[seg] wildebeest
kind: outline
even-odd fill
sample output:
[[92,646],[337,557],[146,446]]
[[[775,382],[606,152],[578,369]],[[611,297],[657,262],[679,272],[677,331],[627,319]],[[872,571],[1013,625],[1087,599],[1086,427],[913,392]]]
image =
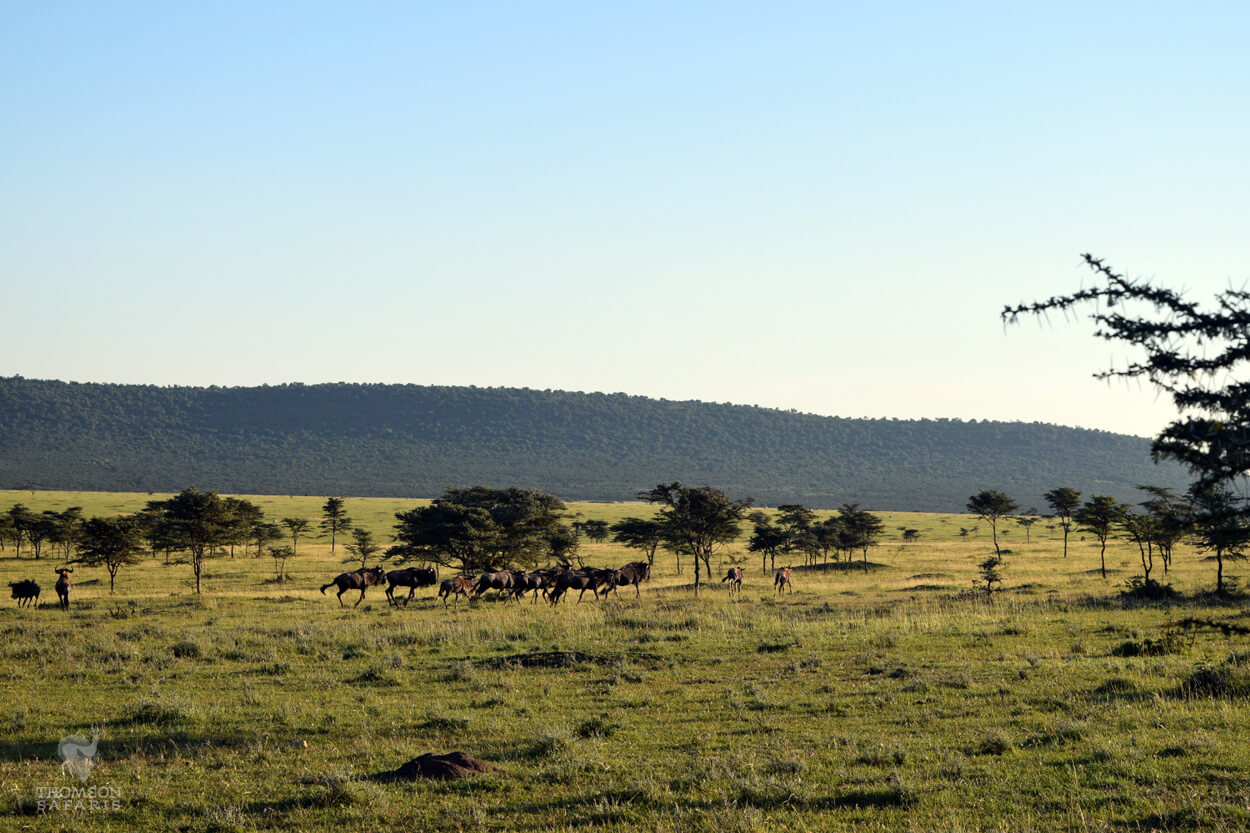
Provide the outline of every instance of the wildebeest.
[[469,599],[474,586],[473,576],[468,575],[460,575],[441,581],[438,596],[446,603],[446,598],[452,595],[456,596],[456,602],[461,595]]
[[557,574],[553,582],[553,586],[548,595],[549,600],[553,606],[558,603],[565,593],[572,589],[579,589],[578,604],[583,599],[585,590],[590,589],[599,599],[599,588],[614,571],[594,568],[584,568],[577,570],[565,566]]
[[726,582],[730,582],[730,593],[732,597],[736,593],[740,594],[744,571],[742,567],[730,567],[726,576],[722,579],[722,583]]
[[8,582],[11,589],[11,597],[18,600],[18,607],[31,606],[32,600],[37,604],[41,589],[39,585],[33,580],[28,579],[16,582]]
[[404,601],[405,605],[412,599],[415,593],[415,589],[434,585],[438,579],[437,570],[433,568],[405,568],[386,572],[387,585],[386,592],[389,604],[399,605],[394,596],[395,586],[409,587],[409,592]]
[[619,569],[610,572],[602,583],[604,595],[610,590],[616,595],[618,586],[634,585],[636,590],[636,598],[640,597],[640,584],[650,578],[650,565],[646,562],[641,561],[630,563]]
[[343,594],[349,590],[356,589],[360,590],[360,596],[354,606],[358,606],[363,599],[368,587],[381,584],[385,579],[385,570],[380,566],[370,569],[363,569],[340,574],[330,582],[320,588],[322,595],[329,586],[338,586],[337,596],[341,606],[345,606],[341,598]]
[[62,609],[69,610],[69,597],[71,586],[72,586],[68,574],[73,572],[72,568],[57,568],[55,571],[59,577],[55,585],[55,590],[58,596]]
[[533,591],[532,603],[536,603],[540,592],[544,595],[548,595],[548,591],[553,585],[556,574],[556,570],[548,569],[526,573],[514,570],[514,579],[513,592],[518,601],[523,597],[526,592]]
[[473,593],[473,598],[479,598],[486,590],[511,591],[515,584],[515,575],[513,571],[506,570],[502,571],[483,573],[477,580]]
[[776,591],[779,595],[785,588],[792,592],[791,573],[792,566],[787,566],[777,571],[775,577],[775,585]]

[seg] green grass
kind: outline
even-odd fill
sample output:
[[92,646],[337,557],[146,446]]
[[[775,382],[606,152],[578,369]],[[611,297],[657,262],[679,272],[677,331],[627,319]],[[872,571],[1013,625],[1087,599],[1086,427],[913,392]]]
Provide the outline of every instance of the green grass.
[[[1135,551],[1120,543],[1108,552],[1109,581],[1097,576],[1097,545],[1074,538],[1067,560],[1054,533],[1035,525],[1030,545],[1019,528],[1006,537],[1005,591],[988,600],[969,592],[989,537],[959,538],[967,517],[886,513],[887,541],[869,554],[874,569],[795,569],[794,593],[777,599],[757,560],[734,548],[715,567],[746,557],[746,583],[739,603],[715,580],[696,600],[667,556],[638,602],[628,590],[608,603],[440,605],[427,589],[406,609],[389,609],[380,590],[347,611],[315,589],[343,568],[324,540],[303,541],[289,583],[271,584],[269,559],[215,559],[206,566],[204,597],[194,596],[189,568],[152,562],[122,571],[113,597],[103,571],[78,569],[73,610],[0,608],[1,828],[156,830],[901,830],[1244,830],[1249,824],[1250,649],[1244,637],[1189,633],[1161,642],[1170,623],[1189,617],[1248,624],[1248,601],[1212,598],[1214,567],[1183,549],[1168,580],[1182,595],[1171,607],[1123,602],[1119,586],[1137,570]],[[120,811],[35,815],[37,788],[78,784],[60,773],[55,741],[68,734],[87,735],[98,725],[101,757],[88,783],[120,789]],[[370,778],[422,753],[457,750],[487,759],[501,771],[458,782],[383,785]],[[19,500],[36,510],[82,504],[88,515],[134,509],[149,496],[0,492],[0,507]],[[348,499],[348,512],[385,536],[392,513],[415,502]],[[34,576],[51,596],[53,561],[15,560],[11,549],[0,553],[4,581]],[[267,513],[314,517],[320,498],[269,498]],[[576,504],[572,510],[608,520],[648,510],[642,505]],[[588,564],[632,561],[633,553],[605,543],[585,547]],[[901,545],[899,525],[923,530],[919,543]]]

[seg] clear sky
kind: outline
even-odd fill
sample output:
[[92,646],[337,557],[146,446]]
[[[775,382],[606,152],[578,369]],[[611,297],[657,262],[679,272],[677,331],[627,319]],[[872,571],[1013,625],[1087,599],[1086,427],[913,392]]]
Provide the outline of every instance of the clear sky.
[[1250,278],[1247,195],[1250,178],[1250,7],[1243,3],[734,3],[730,2],[76,3],[13,1],[0,5],[0,374],[83,381],[207,385],[348,381],[554,388],[749,403],[845,416],[1036,420],[1152,435],[1171,415],[1154,391],[1093,381],[1089,375],[1128,355],[1064,322],[1002,329],[1002,306],[1070,290],[1090,281],[1078,254],[1090,250],[1123,271],[1207,295]]

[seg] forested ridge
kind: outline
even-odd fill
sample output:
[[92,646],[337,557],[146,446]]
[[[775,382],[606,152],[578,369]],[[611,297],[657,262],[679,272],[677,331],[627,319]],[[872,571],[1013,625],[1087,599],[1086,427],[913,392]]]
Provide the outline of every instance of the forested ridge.
[[826,509],[852,501],[874,509],[961,511],[969,496],[985,487],[1008,492],[1025,507],[1045,505],[1041,494],[1059,485],[1135,501],[1139,482],[1183,488],[1187,478],[1177,466],[1151,464],[1148,439],[1046,424],[948,420],[849,419],[738,405],[659,400],[638,396],[499,388],[342,384],[194,388],[64,382],[0,378],[0,487],[173,492],[188,486],[233,493],[430,497],[449,486],[484,485],[538,488],[571,500],[622,500],[663,481],[709,484],[768,506],[793,502]]

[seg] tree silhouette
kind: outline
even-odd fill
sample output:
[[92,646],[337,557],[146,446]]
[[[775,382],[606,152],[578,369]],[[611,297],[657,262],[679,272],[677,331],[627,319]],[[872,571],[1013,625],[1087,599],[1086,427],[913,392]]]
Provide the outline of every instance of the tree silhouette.
[[122,517],[110,518],[93,517],[83,524],[75,563],[80,563],[92,567],[105,566],[110,578],[110,593],[114,592],[115,578],[121,567],[139,563],[142,550],[142,537],[140,527],[133,517]]
[[666,545],[675,551],[688,553],[693,557],[695,568],[694,590],[697,597],[701,583],[700,561],[710,577],[710,557],[717,548],[736,539],[740,531],[740,524],[751,504],[750,500],[732,501],[719,490],[709,486],[689,487],[676,481],[638,494],[638,499],[661,506],[656,518],[663,526]]
[[648,564],[653,565],[656,551],[663,541],[663,529],[660,523],[653,519],[643,519],[635,517],[628,517],[612,525],[613,540],[629,548],[638,550],[646,554]]
[[754,512],[750,518],[754,525],[752,534],[747,545],[747,550],[761,555],[761,573],[767,573],[769,558],[775,570],[775,556],[787,546],[789,538],[785,530],[772,524],[768,516],[762,512]]
[[358,527],[351,530],[353,542],[345,545],[345,549],[350,553],[350,558],[343,559],[345,563],[353,563],[359,560],[360,564],[359,569],[363,570],[368,567],[368,561],[381,550],[381,546],[375,542],[371,531]]
[[1106,579],[1105,553],[1107,541],[1122,523],[1128,508],[1111,496],[1092,496],[1090,500],[1074,513],[1074,521],[1084,530],[1093,534],[1100,543],[1100,566],[1102,578]]
[[1064,547],[1063,554],[1066,559],[1068,552],[1068,539],[1072,526],[1072,514],[1080,505],[1081,493],[1069,487],[1058,487],[1047,492],[1044,497],[1054,513],[1064,534]]
[[338,497],[329,497],[323,506],[324,517],[320,524],[322,530],[329,533],[331,538],[332,554],[334,553],[338,534],[345,532],[352,527],[352,519],[346,514],[344,498]]
[[224,501],[214,492],[201,492],[193,488],[189,488],[168,500],[148,502],[148,508],[159,513],[162,536],[170,548],[185,552],[194,572],[197,595],[202,592],[201,583],[204,560],[228,541],[232,531],[233,518]]
[[307,518],[288,517],[281,520],[281,524],[286,527],[292,537],[291,555],[296,556],[298,549],[298,538],[310,527],[310,522]]
[[992,532],[996,555],[1001,559],[1001,552],[997,540],[997,527],[998,521],[1016,511],[1018,504],[1004,493],[993,490],[984,490],[970,497],[966,508],[973,514],[990,524]]

